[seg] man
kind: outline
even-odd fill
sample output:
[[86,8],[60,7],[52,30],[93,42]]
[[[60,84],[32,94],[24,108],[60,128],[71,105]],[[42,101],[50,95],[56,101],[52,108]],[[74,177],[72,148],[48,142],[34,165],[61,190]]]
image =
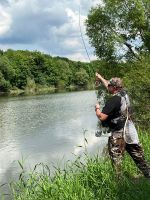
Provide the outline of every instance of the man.
[[116,77],[109,80],[109,81],[103,78],[100,74],[96,73],[96,79],[97,81],[101,81],[108,91],[112,96],[106,103],[101,112],[100,109],[100,105],[97,103],[95,107],[95,111],[97,116],[101,121],[103,126],[108,127],[110,127],[109,128],[111,132],[111,136],[109,137],[108,144],[109,154],[118,177],[120,177],[121,169],[122,158],[124,154],[125,149],[126,150],[132,158],[137,166],[141,171],[144,175],[146,177],[150,178],[150,167],[145,160],[142,148],[139,143],[138,135],[135,127],[131,119],[131,111],[129,98],[127,94],[123,89],[122,81],[121,79]]

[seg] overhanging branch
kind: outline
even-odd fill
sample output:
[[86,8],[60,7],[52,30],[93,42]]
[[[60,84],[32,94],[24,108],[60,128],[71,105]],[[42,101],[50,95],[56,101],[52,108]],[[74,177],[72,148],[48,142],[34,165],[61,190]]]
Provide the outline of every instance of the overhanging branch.
[[135,54],[135,53],[132,48],[132,45],[126,42],[124,42],[124,43],[132,54],[133,56],[139,60],[141,59]]

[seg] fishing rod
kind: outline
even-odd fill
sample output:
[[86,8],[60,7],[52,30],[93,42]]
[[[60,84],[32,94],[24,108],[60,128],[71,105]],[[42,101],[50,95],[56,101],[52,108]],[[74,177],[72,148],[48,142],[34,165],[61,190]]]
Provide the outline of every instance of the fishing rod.
[[[82,31],[81,24],[81,17],[80,4],[79,6],[79,23],[80,33],[84,47],[88,58],[90,63],[91,63],[91,59],[88,51],[86,45]],[[101,124],[99,124],[100,128],[99,126],[100,130],[96,131],[95,132],[95,136],[98,137],[109,137],[104,135],[106,135],[106,133],[111,134],[107,131],[109,130],[105,128],[102,128]],[[100,93],[99,89],[97,92],[97,100],[98,102],[102,101],[100,100],[100,96],[103,96],[103,93]],[[96,79],[95,83],[95,87],[98,88],[100,85],[101,87],[101,81],[98,79]],[[98,71],[97,69],[96,71]]]
[[80,5],[79,6],[79,23],[80,33],[84,47],[86,51],[87,56],[90,62],[91,62],[90,56],[87,49],[83,35],[81,25],[81,18]]
[[[91,64],[91,59],[88,51],[86,45],[82,31],[81,24],[81,17],[80,4],[79,7],[79,28],[82,41],[86,52],[88,58]],[[95,86],[98,87],[101,85],[101,82],[98,80],[95,81]]]

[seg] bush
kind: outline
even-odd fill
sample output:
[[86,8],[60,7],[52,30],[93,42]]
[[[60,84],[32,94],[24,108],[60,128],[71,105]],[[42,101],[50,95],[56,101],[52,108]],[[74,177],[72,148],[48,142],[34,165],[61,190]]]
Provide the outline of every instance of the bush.
[[77,86],[79,86],[86,87],[89,81],[89,76],[86,71],[86,70],[81,68],[80,71],[79,71],[75,73],[75,77],[74,81]]
[[10,82],[5,80],[2,73],[0,71],[0,92],[8,92],[9,91],[11,87]]

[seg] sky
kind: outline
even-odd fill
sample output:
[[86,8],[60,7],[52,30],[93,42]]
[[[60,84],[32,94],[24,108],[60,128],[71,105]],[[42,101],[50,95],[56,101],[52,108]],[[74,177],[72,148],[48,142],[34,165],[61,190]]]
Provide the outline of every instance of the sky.
[[91,60],[96,59],[96,57],[94,54],[94,50],[89,43],[89,39],[86,35],[85,25],[84,23],[87,17],[87,15],[91,7],[96,5],[100,3],[100,0],[0,0],[0,49],[5,50],[9,49],[20,50],[29,50],[33,51],[36,50],[54,56],[66,57],[72,60],[79,61],[89,61],[87,54],[82,41],[79,23],[79,17],[83,36],[86,46],[88,52]]

